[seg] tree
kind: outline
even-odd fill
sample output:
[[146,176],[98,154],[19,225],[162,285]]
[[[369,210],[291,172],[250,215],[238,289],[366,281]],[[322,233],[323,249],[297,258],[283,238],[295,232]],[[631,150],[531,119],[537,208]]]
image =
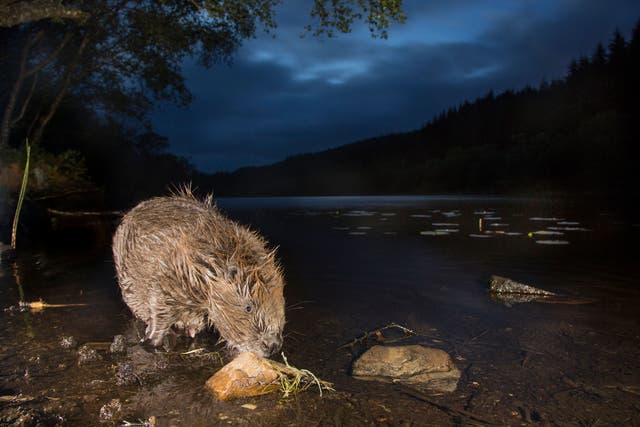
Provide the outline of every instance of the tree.
[[[200,65],[208,67],[217,62],[228,62],[243,40],[254,36],[259,27],[267,31],[275,29],[275,9],[280,0],[106,0],[98,2],[74,1],[0,1],[12,7],[0,11],[0,23],[20,23],[9,30],[10,36],[21,42],[13,45],[13,85],[5,90],[8,95],[2,105],[3,116],[0,122],[0,147],[8,144],[11,129],[22,122],[23,134],[28,134],[33,145],[39,144],[45,129],[65,97],[71,92],[100,112],[120,114],[142,119],[156,101],[167,101],[182,105],[189,104],[191,97],[181,72],[184,58],[196,58]],[[365,19],[374,36],[386,37],[390,20],[403,21],[404,17],[400,8],[402,0],[316,0],[310,15],[316,19],[314,34],[331,36],[336,32],[349,32],[356,19]],[[54,4],[75,11],[82,19],[58,19],[60,9],[48,8]],[[19,6],[24,9],[27,4],[32,7],[32,14],[20,14],[13,11]],[[34,102],[33,92],[40,92],[38,106]]]
[[594,65],[599,69],[601,69],[605,65],[607,60],[607,56],[606,51],[602,43],[598,43],[596,48],[592,56],[591,62]]
[[619,30],[616,30],[609,44],[609,61],[612,63],[618,63],[623,60],[626,48],[626,42]]

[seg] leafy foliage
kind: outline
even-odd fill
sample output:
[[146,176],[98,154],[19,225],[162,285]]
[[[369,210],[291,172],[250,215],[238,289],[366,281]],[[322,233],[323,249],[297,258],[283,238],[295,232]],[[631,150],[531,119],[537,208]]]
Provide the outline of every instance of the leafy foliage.
[[388,29],[393,21],[402,23],[406,21],[406,17],[402,9],[402,0],[314,0],[314,6],[310,14],[316,21],[315,25],[310,24],[306,28],[316,36],[325,35],[332,38],[336,32],[345,33],[351,32],[354,21],[365,21],[368,25],[371,36],[387,39],[388,35]]
[[[79,152],[72,150],[65,150],[56,154],[47,152],[38,147],[33,147],[31,154],[31,163],[28,190],[30,197],[34,197],[90,188],[93,186],[89,178],[84,158]],[[12,193],[18,193],[26,156],[25,147],[17,149],[9,148],[0,149],[0,154],[3,160],[3,167],[0,173],[0,186]]]

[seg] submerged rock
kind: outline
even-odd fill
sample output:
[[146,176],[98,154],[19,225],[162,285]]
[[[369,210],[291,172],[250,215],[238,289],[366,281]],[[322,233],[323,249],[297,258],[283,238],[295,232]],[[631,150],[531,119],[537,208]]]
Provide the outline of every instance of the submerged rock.
[[126,344],[125,337],[122,335],[115,335],[113,341],[110,346],[110,352],[113,353],[124,353],[126,349]]
[[99,419],[101,423],[111,422],[117,421],[121,418],[122,414],[122,404],[119,399],[112,399],[111,401],[101,407],[99,415]]
[[518,282],[511,279],[495,275],[492,275],[489,282],[490,294],[491,299],[507,306],[515,304],[532,302],[556,304],[587,304],[593,302],[592,298],[572,297],[558,294]]
[[213,375],[205,384],[206,388],[211,391],[216,398],[222,400],[228,400],[243,397],[256,396],[270,393],[280,388],[276,381],[279,379],[279,372],[274,368],[270,362],[250,352],[246,352],[239,355]]
[[411,385],[418,385],[429,390],[441,392],[451,392],[455,390],[461,374],[448,354],[442,350],[417,345],[401,346],[383,346],[377,345],[366,351],[359,359],[354,362],[352,369],[352,374],[356,379],[386,382],[398,382]]
[[74,349],[76,348],[78,344],[76,339],[72,336],[62,336],[60,340],[60,345],[62,348],[69,349]]
[[134,366],[129,360],[125,362],[119,363],[116,367],[115,373],[116,385],[142,384],[142,381],[139,375],[138,375]]
[[84,345],[79,348],[77,353],[78,355],[78,364],[79,366],[87,363],[95,361],[100,360],[100,356],[95,349],[92,348],[87,345]]
[[496,293],[520,294],[542,296],[555,296],[555,293],[524,284],[502,276],[492,275],[489,282],[490,292]]

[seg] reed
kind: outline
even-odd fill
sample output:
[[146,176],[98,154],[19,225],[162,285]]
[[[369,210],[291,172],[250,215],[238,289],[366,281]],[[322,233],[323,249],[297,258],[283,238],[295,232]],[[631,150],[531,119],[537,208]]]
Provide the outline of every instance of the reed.
[[26,139],[26,161],[23,176],[22,183],[16,208],[13,221],[12,228],[11,245],[11,249],[15,251],[16,247],[17,234],[17,230],[18,226],[20,213],[24,199],[27,187],[29,173],[30,157],[30,146],[29,141],[30,140]]

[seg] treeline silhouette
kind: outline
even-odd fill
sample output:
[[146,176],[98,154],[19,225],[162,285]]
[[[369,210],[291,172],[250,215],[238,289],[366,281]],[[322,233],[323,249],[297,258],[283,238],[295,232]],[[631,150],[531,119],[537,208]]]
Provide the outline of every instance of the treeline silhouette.
[[584,56],[572,61],[564,79],[516,91],[509,90],[498,95],[491,92],[480,98],[443,112],[419,130],[375,138],[312,154],[297,155],[270,166],[243,168],[231,173],[220,173],[210,176],[200,175],[198,181],[202,187],[213,189],[216,195],[331,195],[354,194],[418,194],[475,192],[508,194],[538,192],[578,193],[588,195],[638,193],[635,181],[640,137],[640,20],[628,42],[617,30],[606,48],[600,43],[591,56]]

